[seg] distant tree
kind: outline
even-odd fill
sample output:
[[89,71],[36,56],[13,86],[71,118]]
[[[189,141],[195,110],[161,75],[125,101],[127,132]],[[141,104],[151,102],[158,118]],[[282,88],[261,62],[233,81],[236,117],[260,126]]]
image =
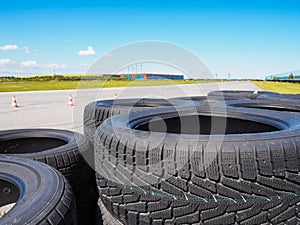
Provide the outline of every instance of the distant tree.
[[273,81],[278,81],[278,77],[276,76],[274,76],[273,79]]
[[288,78],[290,80],[294,79],[293,73],[291,73]]

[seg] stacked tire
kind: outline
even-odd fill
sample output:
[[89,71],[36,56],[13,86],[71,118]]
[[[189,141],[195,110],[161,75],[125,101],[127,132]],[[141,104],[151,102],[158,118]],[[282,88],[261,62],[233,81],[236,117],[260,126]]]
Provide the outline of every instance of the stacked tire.
[[[28,159],[38,161],[44,164],[51,166],[64,176],[72,188],[73,198],[76,202],[77,208],[78,224],[93,224],[95,220],[95,211],[97,207],[98,193],[96,185],[94,169],[90,167],[89,163],[93,163],[94,158],[93,153],[93,148],[90,142],[82,135],[78,133],[64,130],[50,129],[20,129],[18,130],[8,130],[0,132],[0,157],[10,157]],[[72,209],[72,213],[77,212]],[[56,223],[60,225],[64,223]]]
[[[95,138],[97,128],[106,120],[115,115],[124,114],[132,112],[143,111],[152,108],[175,108],[184,106],[188,106],[193,107],[193,102],[182,99],[167,99],[145,98],[140,99],[134,98],[129,99],[107,100],[95,101],[90,103],[85,107],[84,112],[83,125],[84,123],[84,132],[85,136],[89,139],[91,143],[94,143],[94,136]],[[119,224],[122,223],[115,218],[110,214],[110,213],[105,207],[100,198],[99,201],[99,207],[98,218],[97,224],[108,224],[112,225]]]
[[[105,224],[296,224],[300,224],[300,116],[297,106],[297,95],[287,104],[286,100],[279,101],[281,95],[272,93],[255,93],[255,97],[248,92],[241,95],[236,93],[232,96],[224,98],[214,98],[213,104],[208,104],[207,97],[179,98],[183,105],[174,107],[169,106],[148,107],[138,110],[128,110],[119,108],[119,113],[86,113],[85,122],[87,131],[89,124],[96,124],[91,134],[95,153],[95,167],[97,174],[97,181],[100,198],[99,204]],[[275,110],[276,107],[263,107],[261,104],[274,101],[286,110]],[[104,120],[100,115],[107,115]]]
[[55,224],[76,225],[77,223],[76,204],[72,189],[65,177],[56,170],[51,167],[41,163],[26,159],[6,157],[1,156],[0,159],[0,207],[9,204],[15,203],[14,207],[7,212],[0,220],[1,224],[14,224],[18,225],[29,224]]

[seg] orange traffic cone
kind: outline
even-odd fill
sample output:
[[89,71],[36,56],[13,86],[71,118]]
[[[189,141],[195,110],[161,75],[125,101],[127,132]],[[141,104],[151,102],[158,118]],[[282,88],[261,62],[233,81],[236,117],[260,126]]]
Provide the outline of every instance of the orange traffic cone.
[[18,107],[16,99],[15,94],[12,98],[12,100],[11,107],[18,108],[19,106]]
[[69,96],[68,105],[69,106],[74,106],[72,98],[72,97],[71,93]]
[[114,93],[114,100],[117,100],[118,98],[117,93]]

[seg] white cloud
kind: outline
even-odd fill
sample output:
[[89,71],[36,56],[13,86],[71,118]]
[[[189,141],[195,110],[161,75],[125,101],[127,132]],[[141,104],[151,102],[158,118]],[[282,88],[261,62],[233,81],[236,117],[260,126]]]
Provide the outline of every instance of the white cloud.
[[43,65],[42,67],[46,69],[65,69],[67,66],[63,64],[58,64],[55,63],[51,64]]
[[89,46],[88,45],[87,50],[82,50],[78,52],[79,57],[80,56],[84,56],[95,55],[96,53],[92,47],[93,46]]
[[21,62],[21,67],[24,68],[33,68],[38,67],[38,65],[36,61],[30,60],[31,61],[27,61]]
[[5,59],[0,59],[0,67],[4,67],[8,65],[13,64],[16,62],[8,58],[3,58]]
[[12,44],[8,45],[0,46],[0,50],[6,51],[15,50],[20,50],[26,52],[24,53],[29,53],[31,52],[29,48],[27,46],[21,47],[20,47],[17,45],[10,45]]
[[5,46],[0,46],[0,50],[6,51],[13,50],[19,50],[19,47],[16,45],[3,45]]

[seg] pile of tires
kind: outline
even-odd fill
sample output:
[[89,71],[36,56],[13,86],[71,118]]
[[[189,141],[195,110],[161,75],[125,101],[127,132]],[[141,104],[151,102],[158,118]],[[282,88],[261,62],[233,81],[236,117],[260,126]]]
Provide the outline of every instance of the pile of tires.
[[[123,99],[124,108],[118,104],[113,114],[112,110],[114,101],[110,100],[110,107],[93,102],[86,107],[84,120],[86,133],[94,143],[95,167],[100,198],[98,205],[102,215],[102,224],[255,224],[300,224],[300,116],[297,105],[298,97],[294,95],[287,105],[287,97],[276,93],[258,92],[255,97],[249,93],[239,93],[234,92],[234,96],[221,97],[197,97],[172,99],[172,101],[180,100],[180,104],[175,106],[163,105],[148,107],[132,107],[131,100]],[[96,111],[88,109],[91,105],[99,107]]]
[[[74,213],[79,220],[67,222],[60,222],[55,218],[48,224],[78,224],[93,224],[95,220],[95,212],[97,207],[98,195],[94,170],[89,164],[94,161],[93,151],[93,147],[89,141],[82,135],[78,133],[70,131],[53,129],[21,129],[17,130],[10,130],[0,131],[0,158],[10,157],[23,159],[27,159],[42,162],[36,167],[47,167],[46,164],[57,170],[57,172],[65,177],[62,182],[60,189],[57,188],[53,190],[61,193],[65,187],[68,190],[67,201],[75,201],[76,203],[71,209],[73,215]],[[17,185],[26,184],[25,191],[31,188],[30,184],[25,183],[29,181],[33,184],[39,179],[43,179],[38,185],[42,182],[47,189],[48,184],[51,190],[52,186],[51,182],[47,184],[48,178],[43,175],[43,178],[27,178],[25,173],[23,178],[30,179],[27,181],[20,181]],[[53,210],[62,217],[67,209],[62,195],[62,199],[58,199],[63,205],[60,209],[54,206]],[[37,195],[37,201],[41,201],[41,205],[47,203],[47,201],[43,201],[41,197]],[[9,213],[0,219],[2,225],[2,220],[9,216],[13,212],[9,211]],[[36,163],[24,160],[28,164],[34,165]],[[17,224],[27,224],[21,219]],[[17,176],[12,173],[8,173],[10,177]],[[16,198],[17,202],[23,201],[23,199]],[[69,220],[69,218],[60,218],[63,220]],[[36,224],[32,222],[28,222],[28,224]],[[68,185],[72,188],[70,192]],[[39,177],[38,172],[35,173]],[[24,195],[20,192],[20,196]],[[25,198],[33,198],[29,196]],[[51,181],[51,176],[48,181]]]
[[[214,91],[205,96],[182,97],[170,99],[128,99],[95,101],[88,104],[83,111],[84,135],[70,131],[51,129],[25,129],[0,131],[0,224],[14,224],[85,225],[196,224],[264,224],[300,224],[300,95],[282,95],[274,92],[246,91]],[[11,204],[15,205],[2,216],[1,207]]]

